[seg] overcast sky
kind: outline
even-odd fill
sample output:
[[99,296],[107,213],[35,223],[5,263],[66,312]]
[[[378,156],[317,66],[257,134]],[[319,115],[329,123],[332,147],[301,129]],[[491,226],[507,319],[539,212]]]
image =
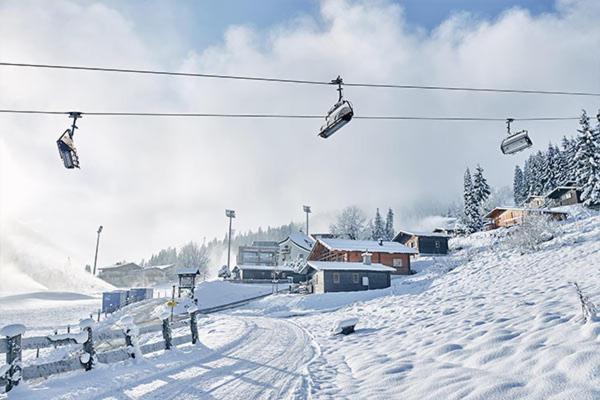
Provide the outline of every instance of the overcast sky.
[[[451,201],[460,197],[464,168],[482,164],[493,187],[510,185],[515,164],[522,162],[528,153],[510,157],[501,155],[498,145],[505,133],[504,123],[354,121],[327,141],[315,136],[322,121],[179,119],[84,116],[75,137],[82,170],[64,170],[54,143],[70,122],[64,116],[33,116],[0,114],[0,220],[5,241],[16,223],[57,244],[77,262],[92,262],[97,225],[104,225],[100,265],[123,259],[138,260],[164,247],[226,234],[225,208],[237,209],[236,227],[239,231],[303,220],[301,205],[313,205],[313,229],[326,230],[336,210],[355,203],[368,211],[391,206],[400,213],[418,204]],[[600,4],[597,0],[533,1],[305,1],[225,2],[122,2],[3,0],[0,4],[0,61],[139,68],[328,80],[340,75],[347,81],[585,91],[600,92]],[[102,111],[324,114],[337,98],[334,88],[220,80],[0,68],[0,108]],[[583,107],[596,114],[598,98],[429,92],[347,87],[345,94],[361,115],[475,116],[498,117],[577,116]],[[516,123],[516,129],[529,129],[537,151],[577,129],[574,122]]]

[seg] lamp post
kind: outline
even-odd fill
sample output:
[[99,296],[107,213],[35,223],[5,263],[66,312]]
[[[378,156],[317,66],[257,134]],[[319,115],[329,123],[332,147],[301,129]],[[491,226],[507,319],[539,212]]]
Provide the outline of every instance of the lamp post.
[[228,241],[228,245],[227,266],[228,268],[231,272],[230,265],[230,258],[231,244],[232,224],[232,219],[236,217],[235,210],[226,209],[225,212],[227,218],[228,216],[229,220],[229,226]]
[[97,234],[97,240],[95,252],[94,263],[93,270],[93,274],[95,277],[96,273],[97,262],[99,243],[100,235],[103,229],[103,227],[102,225],[98,227]]
[[311,212],[311,207],[306,205],[304,205],[303,208],[303,210],[306,214],[306,235],[309,235],[309,215]]

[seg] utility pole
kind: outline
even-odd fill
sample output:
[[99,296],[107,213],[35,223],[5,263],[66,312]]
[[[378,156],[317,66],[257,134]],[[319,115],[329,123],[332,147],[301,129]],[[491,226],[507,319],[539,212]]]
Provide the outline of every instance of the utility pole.
[[303,210],[306,214],[306,235],[309,235],[309,215],[311,212],[311,207],[306,205],[304,205],[303,208]]
[[98,251],[99,245],[100,235],[103,229],[103,227],[104,226],[100,225],[97,231],[97,240],[94,260],[93,273],[94,277],[96,274],[97,263]]
[[226,215],[229,219],[229,224],[228,243],[228,247],[227,264],[228,270],[231,271],[230,262],[231,245],[232,225],[232,219],[236,217],[235,210],[226,209],[225,211]]

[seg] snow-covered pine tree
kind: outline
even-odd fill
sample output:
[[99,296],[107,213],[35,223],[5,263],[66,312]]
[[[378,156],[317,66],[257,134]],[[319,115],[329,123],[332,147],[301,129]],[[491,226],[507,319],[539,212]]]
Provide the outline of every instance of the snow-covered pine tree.
[[560,183],[564,184],[570,181],[575,181],[576,179],[574,158],[575,154],[575,139],[564,136],[561,143],[562,147],[561,156],[562,164],[560,178]]
[[515,168],[513,182],[513,193],[515,205],[520,205],[525,199],[525,195],[524,180],[523,171],[518,164]]
[[385,228],[383,218],[382,218],[380,213],[379,208],[377,208],[375,217],[373,221],[372,234],[372,240],[377,240],[386,238],[385,237]]
[[542,173],[544,166],[545,162],[545,158],[542,152],[538,150],[538,153],[530,156],[529,161],[529,183],[528,191],[529,195],[541,195],[543,191]]
[[600,204],[600,133],[596,134],[594,130],[590,127],[589,118],[584,110],[580,120],[580,125],[579,134],[576,139],[576,151],[574,160],[576,171],[576,179],[578,184],[582,189],[581,199],[586,206],[595,205]]
[[393,209],[389,208],[386,216],[385,229],[385,240],[392,241],[395,235],[394,224],[394,216]]
[[480,208],[489,197],[491,193],[490,188],[487,181],[483,175],[483,168],[478,164],[475,172],[473,176],[473,187],[475,199]]
[[530,158],[529,158],[525,160],[523,170],[523,188],[522,186],[523,201],[527,199],[530,193],[529,191],[530,185],[531,168],[530,163]]
[[471,176],[469,168],[467,168],[464,175],[464,191],[463,195],[464,203],[464,222],[466,233],[472,233],[481,229],[482,225],[482,221],[479,204],[474,189],[474,185]]
[[542,183],[543,181],[542,193],[547,193],[557,187],[559,182],[558,174],[559,172],[559,163],[558,154],[556,151],[554,146],[550,143],[547,150],[544,154],[545,157],[542,172]]

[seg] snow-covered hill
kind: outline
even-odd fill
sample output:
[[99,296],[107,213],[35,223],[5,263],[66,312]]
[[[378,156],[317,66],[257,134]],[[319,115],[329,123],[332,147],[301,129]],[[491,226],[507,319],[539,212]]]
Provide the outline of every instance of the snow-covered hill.
[[[453,246],[461,248],[451,258],[453,263],[463,264],[436,278],[424,291],[387,296],[343,308],[333,312],[294,318],[295,322],[312,333],[321,350],[321,356],[308,368],[313,381],[312,394],[319,399],[363,398],[374,399],[404,398],[409,399],[548,399],[553,398],[600,399],[600,319],[583,324],[580,301],[572,283],[576,281],[593,302],[600,305],[600,215],[557,224],[554,239],[541,245],[541,249],[524,254],[507,246],[507,230],[475,234],[468,238],[455,240]],[[347,336],[331,336],[329,329],[337,319],[358,316],[357,334]]]

